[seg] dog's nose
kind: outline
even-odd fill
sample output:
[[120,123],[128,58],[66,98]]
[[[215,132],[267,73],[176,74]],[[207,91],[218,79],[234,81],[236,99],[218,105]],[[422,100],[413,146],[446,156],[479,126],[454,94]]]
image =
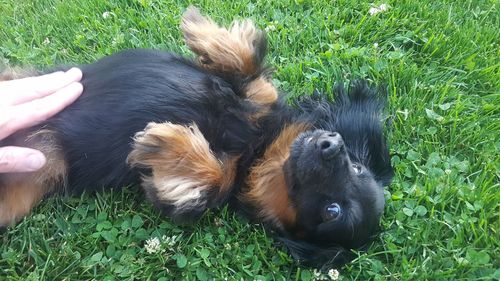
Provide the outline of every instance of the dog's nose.
[[331,159],[336,156],[344,145],[343,139],[342,139],[341,135],[336,132],[327,132],[322,135],[322,136],[318,138],[317,143],[317,147],[321,150],[321,154],[324,159]]

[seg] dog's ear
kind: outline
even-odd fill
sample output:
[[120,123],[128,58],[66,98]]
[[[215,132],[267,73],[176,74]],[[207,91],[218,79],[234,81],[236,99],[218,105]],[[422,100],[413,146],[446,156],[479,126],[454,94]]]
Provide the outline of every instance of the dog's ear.
[[316,268],[323,270],[327,270],[333,268],[337,268],[351,261],[355,257],[354,253],[345,248],[339,246],[321,247],[304,241],[300,241],[284,237],[278,237],[279,240],[285,244],[291,255],[303,265]]

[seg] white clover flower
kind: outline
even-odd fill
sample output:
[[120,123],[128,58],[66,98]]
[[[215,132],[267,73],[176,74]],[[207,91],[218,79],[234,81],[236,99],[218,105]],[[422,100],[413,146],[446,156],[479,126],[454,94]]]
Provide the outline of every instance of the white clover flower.
[[51,43],[50,39],[47,37],[46,37],[43,42],[44,45],[47,45]]
[[328,275],[331,280],[338,280],[340,276],[339,272],[335,269],[331,269],[328,271]]
[[376,41],[373,45],[374,48],[378,48],[379,45]]
[[271,22],[267,27],[266,25],[265,30],[266,32],[275,31],[277,27],[276,26],[277,22],[275,21]]
[[217,218],[214,219],[214,224],[218,227],[220,227],[224,225],[223,221],[221,220],[223,219]]
[[317,278],[321,276],[321,271],[320,271],[316,269],[314,269],[313,272],[313,277]]
[[274,25],[270,25],[265,27],[265,31],[268,32],[276,30],[276,27]]
[[330,269],[327,274],[326,274],[319,270],[315,269],[313,271],[313,280],[339,280],[340,276],[339,272],[335,269]]
[[105,19],[110,17],[111,16],[115,16],[115,14],[113,12],[105,11],[102,15],[103,18]]
[[147,239],[144,247],[149,254],[151,254],[159,252],[161,250],[161,246],[160,241],[158,238],[158,237]]
[[170,236],[172,237],[168,237],[164,235],[162,237],[162,242],[167,245],[171,247],[175,245],[177,241],[176,240],[178,236],[176,235]]
[[390,7],[386,4],[381,4],[380,6],[376,7],[372,7],[369,9],[369,13],[372,17],[373,16],[379,13],[387,11],[389,8]]
[[320,270],[314,269],[313,272],[313,280],[324,280],[326,279],[324,275]]

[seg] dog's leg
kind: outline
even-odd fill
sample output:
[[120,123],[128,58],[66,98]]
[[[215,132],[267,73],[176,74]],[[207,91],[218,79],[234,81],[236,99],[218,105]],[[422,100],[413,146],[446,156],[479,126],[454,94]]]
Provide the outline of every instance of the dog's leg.
[[228,194],[233,183],[236,171],[237,157],[223,157],[219,160],[209,148],[209,144],[196,125],[186,126],[169,123],[149,123],[145,130],[136,134],[133,151],[129,155],[127,161],[134,167],[151,169],[151,175],[143,177],[143,186],[149,199],[165,214],[175,219],[185,220],[198,217],[208,208],[214,207],[223,202]]
[[42,130],[32,134],[20,133],[10,138],[17,140],[12,144],[27,146],[42,151],[46,157],[47,161],[44,167],[40,170],[36,172],[26,173],[20,173],[0,174],[0,227],[5,227],[18,221],[28,214],[33,207],[46,195],[53,192],[58,188],[64,186],[66,181],[66,164],[60,147],[57,143],[57,140],[52,132],[47,130]]
[[202,67],[220,73],[228,73],[236,77],[240,76],[249,81],[243,88],[246,98],[260,105],[268,105],[274,103],[278,97],[277,91],[270,81],[266,69],[263,64],[267,49],[267,43],[265,33],[255,27],[251,20],[234,21],[229,29],[220,27],[209,18],[201,15],[198,9],[193,7],[189,7],[182,17],[181,28],[184,34],[185,40],[190,49],[197,55],[198,64]]
[[264,33],[255,27],[251,20],[245,20],[241,22],[234,21],[229,30],[219,26],[208,17],[203,17],[197,8],[193,7],[189,7],[182,17],[181,26],[186,42],[189,47],[197,56],[198,62],[207,69],[213,69],[219,71],[234,72],[248,76],[253,75],[261,70],[262,62],[266,52],[266,38]]

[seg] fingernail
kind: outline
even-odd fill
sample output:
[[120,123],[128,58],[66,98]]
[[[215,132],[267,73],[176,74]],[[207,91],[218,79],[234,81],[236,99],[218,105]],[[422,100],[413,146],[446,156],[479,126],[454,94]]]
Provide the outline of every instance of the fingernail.
[[82,77],[82,71],[78,68],[74,67],[70,69],[65,73],[68,75],[72,77],[74,77],[74,81],[79,81]]
[[26,162],[26,167],[31,170],[34,171],[38,170],[44,166],[46,162],[46,160],[44,156],[42,155],[36,154],[32,154],[28,156]]

